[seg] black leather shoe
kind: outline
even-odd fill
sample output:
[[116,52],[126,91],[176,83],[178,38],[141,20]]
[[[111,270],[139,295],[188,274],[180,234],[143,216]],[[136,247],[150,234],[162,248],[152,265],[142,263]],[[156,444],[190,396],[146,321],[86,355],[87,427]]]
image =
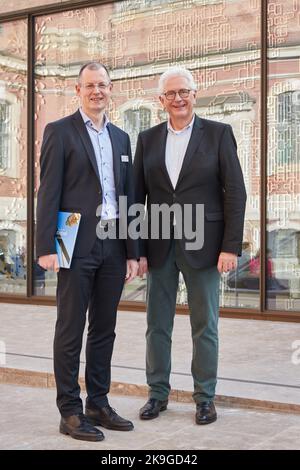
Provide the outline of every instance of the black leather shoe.
[[168,401],[169,400],[160,400],[152,398],[150,398],[146,403],[140,410],[139,417],[140,415],[140,419],[145,420],[153,419],[159,416],[159,413],[167,409]]
[[99,430],[91,425],[83,414],[73,415],[66,418],[61,418],[59,430],[62,434],[69,435],[75,439],[89,441],[102,441],[104,438],[104,434]]
[[108,429],[112,430],[125,431],[130,431],[135,427],[131,421],[125,419],[118,415],[116,411],[108,405],[101,408],[93,408],[86,406],[86,410],[85,415],[89,422],[94,425],[98,426],[102,426]]
[[196,414],[195,416],[196,420],[196,424],[202,425],[209,424],[217,420],[217,415],[215,407],[213,401],[206,401],[201,403],[197,404],[196,409]]

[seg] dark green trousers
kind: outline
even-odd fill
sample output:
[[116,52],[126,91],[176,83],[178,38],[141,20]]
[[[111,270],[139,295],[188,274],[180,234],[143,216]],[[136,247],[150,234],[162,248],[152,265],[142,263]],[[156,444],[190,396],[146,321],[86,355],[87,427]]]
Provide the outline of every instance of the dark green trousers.
[[194,392],[193,397],[196,403],[214,399],[217,379],[218,351],[218,325],[219,303],[219,290],[220,276],[216,266],[205,269],[194,269],[188,265],[178,242],[174,240],[167,258],[163,266],[159,268],[150,268],[148,276],[147,305],[147,326],[146,339],[147,343],[146,360],[146,370],[147,382],[150,388],[150,397],[162,400],[167,399],[170,391],[169,379],[171,370],[171,341],[176,305],[176,299],[179,276],[179,272],[182,272],[187,289],[193,347],[193,354],[191,368],[194,384]]

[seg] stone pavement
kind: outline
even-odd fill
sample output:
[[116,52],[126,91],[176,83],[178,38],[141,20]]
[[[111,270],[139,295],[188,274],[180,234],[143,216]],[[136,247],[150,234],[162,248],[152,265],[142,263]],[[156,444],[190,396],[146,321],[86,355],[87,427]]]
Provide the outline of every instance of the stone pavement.
[[[0,401],[1,426],[0,449],[56,449],[95,448],[134,449],[195,449],[208,448],[236,449],[269,448],[280,449],[291,448],[300,449],[300,353],[300,324],[248,320],[220,319],[220,360],[218,376],[217,399],[219,418],[217,422],[205,427],[194,425],[194,405],[191,398],[192,382],[190,371],[191,347],[189,316],[176,316],[173,339],[171,386],[173,391],[169,409],[156,420],[144,423],[138,419],[138,410],[145,401],[145,339],[146,319],[144,313],[128,312],[119,312],[116,339],[112,365],[112,389],[111,404],[121,413],[135,422],[135,430],[131,433],[121,433],[105,430],[106,441],[94,444],[78,442],[58,434],[58,415],[55,404],[52,358],[52,346],[56,312],[55,307],[9,304],[0,304]],[[80,376],[84,375],[85,355],[83,346]]]
[[210,425],[200,426],[194,423],[195,406],[191,404],[171,402],[167,410],[160,414],[159,418],[151,421],[142,421],[138,419],[138,410],[144,403],[144,399],[140,398],[111,395],[110,400],[112,406],[121,414],[135,423],[135,430],[128,432],[121,432],[102,429],[105,435],[105,441],[94,443],[75,440],[58,432],[59,417],[55,404],[55,389],[35,388],[4,384],[0,384],[0,411],[1,415],[0,448],[13,450],[55,450],[91,450],[135,450],[139,449],[150,450],[171,450],[238,449],[300,449],[300,415],[224,407],[218,406],[218,420]]

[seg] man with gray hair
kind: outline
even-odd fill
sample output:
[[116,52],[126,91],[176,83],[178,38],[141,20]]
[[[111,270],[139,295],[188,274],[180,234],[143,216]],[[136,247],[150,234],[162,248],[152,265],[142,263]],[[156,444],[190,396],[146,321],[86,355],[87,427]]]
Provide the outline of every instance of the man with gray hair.
[[[149,399],[140,411],[140,418],[144,420],[156,418],[167,406],[170,389],[171,355],[171,342],[179,275],[182,271],[187,290],[193,343],[193,352],[191,369],[194,383],[193,397],[196,403],[196,423],[201,425],[211,423],[217,419],[214,400],[217,379],[219,291],[220,273],[236,269],[237,256],[241,254],[246,195],[242,172],[237,154],[236,144],[232,129],[229,125],[200,118],[193,112],[196,101],[196,87],[192,74],[186,69],[174,67],[163,73],[159,81],[159,99],[168,116],[169,120],[139,134],[134,162],[136,201],[143,205],[147,199],[147,212],[150,213],[152,204],[178,204],[182,209],[187,205],[192,209],[190,218],[170,218],[172,236],[167,239],[159,234],[155,237],[140,241],[140,254],[139,271],[140,277],[148,271],[146,376],[149,387]],[[201,204],[204,208],[204,243],[199,249],[185,243],[186,224],[193,228],[197,227],[197,208]],[[147,217],[149,226],[147,233],[151,233],[151,217]]]

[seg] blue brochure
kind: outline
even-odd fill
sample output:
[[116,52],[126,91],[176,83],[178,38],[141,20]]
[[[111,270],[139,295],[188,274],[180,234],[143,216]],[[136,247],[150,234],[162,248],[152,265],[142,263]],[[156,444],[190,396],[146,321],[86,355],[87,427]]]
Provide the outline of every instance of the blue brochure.
[[60,211],[58,214],[57,227],[56,237],[55,238],[57,254],[58,254],[59,266],[62,268],[70,268],[72,258],[77,236],[81,215],[80,213],[64,212]]

